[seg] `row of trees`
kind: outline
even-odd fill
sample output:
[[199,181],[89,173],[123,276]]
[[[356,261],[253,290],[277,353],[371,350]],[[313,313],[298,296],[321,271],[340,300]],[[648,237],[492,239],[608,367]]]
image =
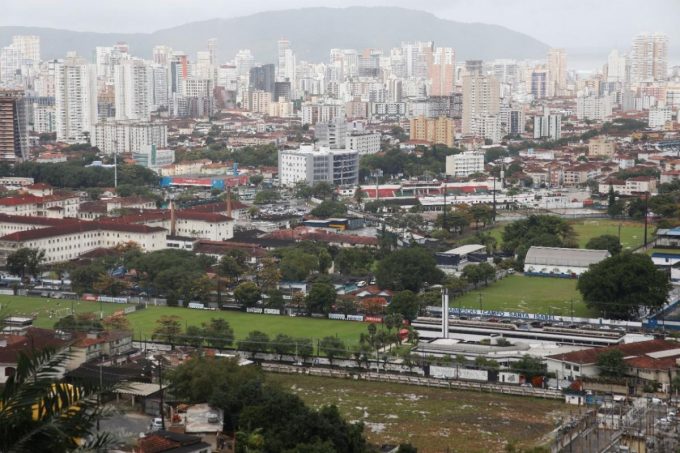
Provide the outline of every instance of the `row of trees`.
[[[110,187],[114,186],[114,170],[110,168],[98,167],[86,167],[81,160],[75,160],[62,163],[38,163],[29,161],[20,163],[12,167],[0,167],[0,176],[33,177],[35,182],[46,183],[54,187],[65,188],[79,188]],[[119,165],[118,172],[118,180],[121,185],[138,187],[147,186],[158,186],[158,177],[153,171],[138,165]]]

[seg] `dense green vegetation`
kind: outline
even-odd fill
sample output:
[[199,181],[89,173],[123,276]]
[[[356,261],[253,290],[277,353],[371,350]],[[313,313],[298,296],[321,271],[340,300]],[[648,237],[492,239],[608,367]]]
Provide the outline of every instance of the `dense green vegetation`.
[[671,285],[665,272],[658,270],[654,265],[650,257],[644,254],[626,252],[611,257],[591,266],[589,270],[582,275],[578,282],[578,287],[588,307],[596,311],[600,316],[618,319],[638,319],[648,311],[656,311],[665,304]]
[[444,173],[446,156],[460,152],[460,150],[440,145],[435,145],[431,147],[418,146],[414,152],[410,153],[402,151],[397,147],[391,148],[383,153],[364,156],[361,160],[360,167],[360,179],[363,181],[371,180],[371,174],[377,170],[382,171],[384,177],[395,176],[401,174],[407,177],[429,175],[433,177]]
[[357,453],[371,451],[363,435],[363,423],[351,424],[344,420],[335,406],[325,406],[317,410],[307,407],[300,398],[266,382],[258,368],[240,366],[233,360],[198,357],[189,360],[172,371],[169,377],[174,394],[182,400],[194,403],[206,402],[225,410],[225,429],[236,433],[236,451],[242,453],[259,451],[282,452],[298,452]]
[[[36,183],[45,183],[58,188],[80,188],[113,187],[114,183],[114,172],[113,168],[93,167],[85,167],[83,160],[73,160],[61,163],[38,163],[29,161],[20,163],[13,167],[0,166],[0,176],[33,177]],[[152,170],[136,165],[118,165],[118,184],[132,187],[153,186],[158,184],[158,177]]]
[[204,159],[208,159],[214,162],[236,162],[240,165],[245,166],[254,166],[258,167],[265,166],[278,166],[278,148],[274,145],[247,146],[240,148],[231,149],[219,144],[213,144],[208,147],[199,149],[195,149],[177,154],[177,161],[187,161]]

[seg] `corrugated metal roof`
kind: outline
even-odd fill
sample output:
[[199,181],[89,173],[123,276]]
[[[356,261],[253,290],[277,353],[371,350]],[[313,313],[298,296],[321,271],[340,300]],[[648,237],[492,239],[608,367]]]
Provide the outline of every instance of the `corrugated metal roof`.
[[611,256],[607,250],[576,249],[568,248],[546,247],[532,246],[527,253],[525,260],[525,265],[566,266],[585,267],[599,262]]

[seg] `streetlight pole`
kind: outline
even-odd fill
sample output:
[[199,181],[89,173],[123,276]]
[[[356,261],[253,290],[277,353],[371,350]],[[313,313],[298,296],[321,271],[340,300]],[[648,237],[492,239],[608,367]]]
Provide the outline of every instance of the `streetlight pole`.
[[647,242],[648,221],[648,200],[649,192],[645,192],[644,216],[644,247],[646,251],[646,249],[648,241]]

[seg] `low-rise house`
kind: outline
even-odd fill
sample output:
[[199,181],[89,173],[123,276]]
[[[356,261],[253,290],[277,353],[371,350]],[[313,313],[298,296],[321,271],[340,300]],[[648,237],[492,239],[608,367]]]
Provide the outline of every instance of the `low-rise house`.
[[66,346],[67,341],[58,334],[55,330],[32,327],[28,327],[24,331],[10,334],[0,334],[0,384],[5,384],[9,378],[16,372],[18,356],[22,353],[27,354],[47,348],[60,349]]
[[592,348],[549,356],[546,359],[547,371],[556,375],[557,379],[565,379],[571,381],[586,378],[595,378],[600,376],[601,370],[597,364],[598,358],[602,353],[614,350],[620,351],[623,356],[626,369],[624,374],[641,384],[655,382],[661,384],[663,392],[669,391],[672,379],[677,376],[680,358],[680,343],[661,339],[614,345],[603,348]]
[[160,430],[148,434],[138,440],[136,445],[133,450],[136,453],[209,453],[213,450],[210,444],[202,441],[201,437]]
[[125,331],[97,331],[95,332],[90,332],[82,336],[77,337],[70,347],[71,356],[67,365],[67,369],[71,370],[77,368],[84,363],[94,360],[104,358],[114,358],[125,355],[133,350],[132,339],[132,333]]

